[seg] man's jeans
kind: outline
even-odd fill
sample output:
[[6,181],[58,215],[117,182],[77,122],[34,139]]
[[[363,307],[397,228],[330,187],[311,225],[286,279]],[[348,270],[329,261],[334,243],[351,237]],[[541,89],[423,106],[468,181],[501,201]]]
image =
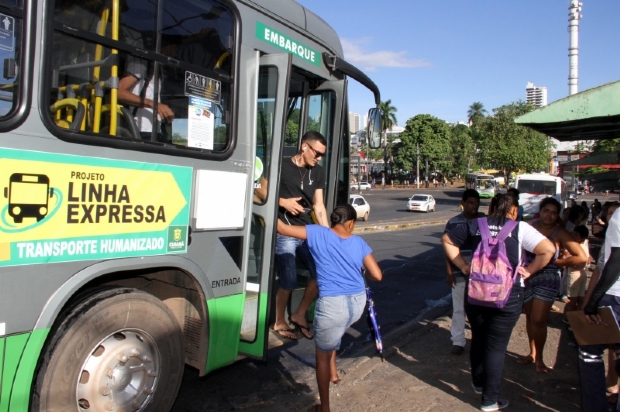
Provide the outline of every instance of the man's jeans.
[[[592,412],[607,411],[608,405],[606,395],[606,391],[605,368],[603,360],[603,354],[604,350],[609,345],[585,345],[579,347],[579,367],[581,387],[582,407],[582,412]],[[599,305],[602,307],[607,306],[611,307],[617,322],[620,317],[620,297],[606,294],[601,300]],[[617,344],[615,349],[618,356],[615,365],[609,365],[610,369],[615,366],[616,370],[620,372],[620,345]],[[620,411],[620,408],[617,402],[615,411]]]
[[470,353],[472,380],[475,386],[483,387],[482,398],[482,406],[488,406],[497,402],[499,397],[499,388],[504,366],[505,354],[512,331],[518,320],[522,311],[524,295],[522,287],[517,283],[513,287],[509,298],[504,308],[500,309],[480,306],[465,302],[465,309],[472,331],[472,339]]
[[275,253],[275,261],[277,266],[279,283],[281,288],[287,290],[294,290],[297,286],[297,277],[296,256],[297,252],[309,270],[311,278],[316,279],[316,272],[315,263],[309,250],[307,244],[304,240],[277,234],[276,238]]
[[452,291],[452,300],[453,308],[451,330],[451,338],[453,345],[464,347],[466,343],[465,332],[465,311],[464,302],[467,279],[462,274],[455,274],[455,285]]

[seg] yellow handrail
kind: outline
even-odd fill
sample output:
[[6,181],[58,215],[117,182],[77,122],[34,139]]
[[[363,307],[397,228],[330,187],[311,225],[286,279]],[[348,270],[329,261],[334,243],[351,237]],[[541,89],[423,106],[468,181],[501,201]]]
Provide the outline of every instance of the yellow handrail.
[[[96,94],[95,88],[92,89],[91,96],[91,100],[94,104],[93,123],[92,128],[94,133],[100,133],[101,113],[101,108],[103,97]],[[98,27],[98,34],[104,37],[110,13],[110,8],[108,6],[102,11],[101,20]],[[103,51],[103,46],[97,43],[95,51],[95,61],[98,61],[102,59]],[[100,79],[101,66],[96,66],[93,70],[93,83],[97,83]]]
[[[118,95],[118,86],[116,85],[111,88],[110,109],[111,113],[109,134],[116,137],[117,127],[117,109],[118,101],[117,103]],[[112,40],[119,40],[120,18],[120,0],[112,0]],[[111,68],[111,76],[114,80],[118,78],[118,64],[113,64]],[[112,49],[111,54],[118,54],[118,49]]]

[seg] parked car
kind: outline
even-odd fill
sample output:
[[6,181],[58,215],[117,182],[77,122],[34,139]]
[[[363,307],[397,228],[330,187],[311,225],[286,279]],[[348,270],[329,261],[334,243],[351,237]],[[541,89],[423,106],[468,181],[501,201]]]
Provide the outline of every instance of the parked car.
[[407,211],[423,211],[428,213],[430,211],[435,211],[436,207],[436,202],[434,198],[430,195],[420,194],[415,194],[408,200],[407,207]]
[[363,181],[365,182],[360,182],[359,185],[357,183],[353,183],[349,186],[353,190],[358,190],[360,187],[362,191],[363,190],[367,190],[371,189],[371,186],[369,182]]
[[357,195],[350,195],[350,203],[356,211],[358,219],[362,219],[366,222],[368,221],[370,212],[370,207],[368,203],[363,196]]

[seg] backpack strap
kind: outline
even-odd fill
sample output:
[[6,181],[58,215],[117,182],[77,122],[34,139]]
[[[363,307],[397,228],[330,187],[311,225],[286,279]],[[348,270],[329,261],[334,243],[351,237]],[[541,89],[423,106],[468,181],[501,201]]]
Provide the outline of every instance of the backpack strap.
[[492,239],[492,235],[489,229],[486,217],[482,218],[478,218],[477,221],[481,237],[483,241],[487,240]]
[[[509,234],[517,227],[519,222],[507,218],[504,225],[498,234],[496,238],[497,241],[505,241]],[[515,265],[513,274],[512,278],[514,283],[516,281],[518,274],[518,268],[522,265],[524,258],[523,252],[521,256],[517,265]]]
[[551,236],[551,237],[548,238],[555,243],[555,238],[559,233],[562,228],[560,225],[556,230]]
[[518,224],[518,222],[510,219],[507,219],[504,225],[498,234],[496,238],[499,241],[505,241],[508,236],[515,228]]

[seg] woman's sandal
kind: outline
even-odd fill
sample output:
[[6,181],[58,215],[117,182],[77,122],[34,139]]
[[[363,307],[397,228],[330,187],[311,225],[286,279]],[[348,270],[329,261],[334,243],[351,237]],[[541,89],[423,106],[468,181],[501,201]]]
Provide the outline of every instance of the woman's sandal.
[[521,365],[526,365],[530,364],[534,362],[534,359],[529,355],[526,356],[518,357],[516,362]]
[[321,404],[316,404],[314,405],[308,409],[308,412],[321,412]]
[[295,335],[295,330],[288,328],[282,328],[280,329],[272,329],[272,331],[282,338],[292,340],[298,340],[298,338],[296,334]]

